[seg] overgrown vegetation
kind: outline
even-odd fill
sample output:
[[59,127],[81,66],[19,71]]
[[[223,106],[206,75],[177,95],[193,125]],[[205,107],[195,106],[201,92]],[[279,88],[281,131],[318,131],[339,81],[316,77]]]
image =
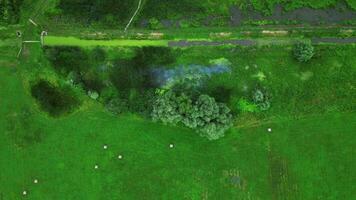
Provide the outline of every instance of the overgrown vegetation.
[[[281,5],[287,11],[305,7],[317,9],[322,9],[334,6],[340,3],[345,3],[338,0],[319,0],[315,1],[309,0],[297,0],[293,1],[277,0],[242,0],[238,1],[230,0],[182,0],[178,1],[164,0],[144,0],[143,4],[135,21],[137,26],[146,24],[148,28],[155,30],[163,28],[162,20],[166,19],[171,20],[171,26],[174,27],[179,23],[183,27],[196,27],[209,25],[214,26],[227,26],[230,13],[230,8],[233,6],[240,8],[243,12],[254,10],[262,13],[265,15],[271,15],[277,5]],[[73,1],[67,0],[60,0],[58,6],[59,11],[55,8],[52,15],[56,16],[60,15],[75,19],[83,24],[100,24],[122,26],[126,25],[138,5],[138,0],[123,0],[119,1],[111,0],[92,1],[86,0]],[[356,6],[353,0],[347,0],[346,3],[351,8],[356,9]],[[260,22],[250,22],[262,25],[266,23],[262,21]],[[292,21],[287,23],[296,23]]]
[[0,26],[3,22],[3,24],[15,24],[19,22],[20,16],[20,8],[23,2],[23,0],[0,0]]
[[[281,53],[280,49],[276,47],[249,48],[229,47],[193,47],[182,50],[156,47],[113,49],[107,52],[100,48],[90,49],[51,47],[56,49],[46,49],[47,55],[58,73],[68,81],[73,80],[74,87],[83,88],[87,94],[98,94],[97,100],[102,103],[108,110],[116,115],[128,112],[139,114],[148,118],[152,116],[153,109],[158,109],[157,96],[164,99],[156,89],[162,89],[173,92],[178,99],[184,93],[193,108],[199,96],[207,94],[217,102],[226,104],[232,111],[235,120],[240,121],[247,114],[257,117],[271,116],[275,113],[287,113],[297,116],[312,112],[325,112],[330,109],[351,110],[347,104],[335,104],[327,100],[336,95],[343,99],[351,97],[342,97],[343,91],[349,90],[346,83],[336,87],[332,96],[329,89],[339,79],[350,83],[352,74],[346,64],[338,63],[337,67],[339,71],[332,73],[327,68],[319,67],[320,59],[324,59],[330,66],[336,63],[332,61],[339,53],[343,54],[347,51],[336,47],[332,50],[318,47],[318,56],[307,62],[295,63],[293,56],[294,50],[286,49]],[[67,52],[74,52],[75,57],[82,57],[79,61],[74,58],[66,57]],[[158,121],[171,122],[163,117],[155,117]],[[182,124],[188,127],[195,127],[184,123],[180,121],[172,124]],[[325,107],[318,103],[322,96]],[[281,67],[275,67],[276,60],[279,60]],[[271,60],[263,59],[267,55]],[[330,80],[330,75],[336,78]],[[294,84],[284,84],[290,81]],[[204,73],[209,74],[215,71],[211,76]],[[320,88],[316,93],[315,88]],[[65,63],[72,60],[73,63]],[[232,66],[226,68],[220,66]],[[290,101],[285,101],[286,97]]]
[[58,6],[62,13],[62,14],[70,16],[75,18],[83,23],[89,24],[95,22],[100,22],[111,25],[127,23],[128,19],[132,15],[134,10],[137,6],[138,2],[137,0],[119,0],[121,1],[113,0],[78,0],[74,1],[70,0],[60,0]]
[[40,80],[40,81],[32,86],[31,91],[32,96],[37,100],[41,108],[52,116],[57,117],[64,114],[68,113],[74,110],[78,106],[80,105],[80,101],[76,97],[71,88],[67,87],[59,88],[44,80]]

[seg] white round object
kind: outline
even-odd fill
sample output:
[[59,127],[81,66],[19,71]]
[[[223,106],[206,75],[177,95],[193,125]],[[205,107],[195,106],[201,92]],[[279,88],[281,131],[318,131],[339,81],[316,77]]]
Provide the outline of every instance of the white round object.
[[22,193],[23,195],[27,195],[27,191],[23,191]]
[[95,164],[94,169],[98,169],[99,167],[100,166],[96,165]]
[[33,183],[34,182],[36,185],[38,183],[38,179],[34,179]]
[[122,155],[118,155],[118,159],[122,159],[124,157]]
[[272,132],[272,129],[270,128],[266,129],[269,131],[267,132]]
[[174,144],[170,144],[169,146],[170,148],[174,148]]
[[103,149],[107,149],[108,147],[109,146],[105,145],[104,144]]

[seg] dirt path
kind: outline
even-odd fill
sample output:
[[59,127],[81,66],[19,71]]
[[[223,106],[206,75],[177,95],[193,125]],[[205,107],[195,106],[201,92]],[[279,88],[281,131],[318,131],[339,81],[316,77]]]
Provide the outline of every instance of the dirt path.
[[[272,39],[265,40],[261,39],[262,40],[256,39],[251,39],[249,40],[235,40],[213,41],[189,41],[185,40],[175,41],[169,41],[168,44],[169,47],[182,47],[203,46],[216,46],[229,45],[250,46],[254,46],[260,44],[266,45],[267,44],[273,45],[292,44],[297,41],[299,40],[297,39],[284,40]],[[314,38],[310,40],[314,44],[328,43],[333,44],[356,44],[356,38]]]
[[179,41],[169,41],[168,44],[169,47],[181,47],[200,46],[212,46],[231,45],[251,46],[258,44],[257,43],[255,40],[233,40],[215,41],[192,41],[183,40]]

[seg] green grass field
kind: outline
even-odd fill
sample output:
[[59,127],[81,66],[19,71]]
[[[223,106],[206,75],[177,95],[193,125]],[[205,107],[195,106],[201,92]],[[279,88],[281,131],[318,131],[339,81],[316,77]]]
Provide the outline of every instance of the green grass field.
[[[71,115],[60,119],[49,118],[37,110],[33,100],[24,89],[22,82],[10,67],[0,67],[0,83],[1,115],[6,117],[0,118],[0,164],[1,168],[0,179],[0,193],[3,199],[21,199],[23,189],[28,192],[26,199],[199,199],[349,199],[353,194],[354,161],[353,154],[354,131],[356,127],[354,114],[330,114],[323,116],[308,117],[302,120],[276,121],[256,127],[236,128],[230,131],[226,137],[216,142],[207,142],[186,129],[163,126],[146,121],[130,115],[117,118],[107,113],[96,103],[89,103],[86,108]],[[39,137],[34,142],[22,136],[33,133]],[[22,116],[25,110],[31,110],[26,119]],[[172,149],[168,148],[170,143],[176,146]],[[269,127],[273,129],[272,133],[266,132]],[[120,154],[124,157],[120,160],[116,157]],[[108,150],[103,149],[104,144],[108,145]],[[33,184],[34,179],[38,179],[39,183]],[[94,170],[96,164],[100,167]]]
[[[285,35],[267,35],[262,33],[265,27],[243,27],[238,28],[222,27],[173,29],[156,31],[135,29],[135,23],[127,34],[123,34],[119,26],[110,26],[111,30],[102,30],[100,23],[90,25],[66,18],[56,24],[50,15],[56,15],[57,0],[24,0],[19,25],[0,29],[0,200],[134,200],[139,199],[198,200],[352,200],[356,195],[355,191],[356,163],[355,156],[356,104],[355,80],[356,74],[356,44],[342,45],[323,44],[315,46],[315,55],[308,63],[299,63],[293,58],[291,45],[297,40],[307,40],[314,37],[355,37],[355,27],[302,27],[285,27],[290,32]],[[68,84],[68,78],[49,61],[47,49],[43,50],[40,44],[25,44],[19,60],[16,56],[21,45],[20,40],[38,40],[40,31],[47,28],[49,32],[44,41],[46,48],[67,47],[66,52],[77,53],[78,57],[64,53],[57,67],[64,63],[75,62],[74,66],[63,66],[69,71],[74,69],[86,70],[110,83],[109,75],[101,71],[102,66],[115,66],[116,61],[131,59],[146,46],[168,47],[168,40],[220,40],[244,38],[257,40],[257,45],[250,47],[224,46],[210,47],[174,48],[141,53],[142,62],[135,62],[144,65],[152,59],[161,63],[157,66],[168,69],[183,65],[210,66],[212,62],[223,58],[231,62],[231,72],[212,76],[208,80],[203,91],[226,104],[237,114],[233,127],[219,140],[209,141],[188,128],[160,124],[131,113],[113,115],[103,105],[100,98],[97,102],[89,97],[84,89],[76,85],[69,86],[82,102],[76,109],[59,117],[51,117],[31,95],[31,88],[39,79],[60,85]],[[235,3],[244,10],[249,6],[264,13],[270,13],[276,3],[282,3],[287,10],[303,7],[324,8],[336,4],[336,0],[301,0],[295,1],[275,0],[253,1],[215,0],[207,1],[195,0],[195,6],[203,17],[209,13],[225,15],[228,11],[228,5]],[[170,3],[166,0],[156,9],[156,0],[150,0],[136,20],[147,17],[188,17],[196,12],[191,1]],[[271,95],[271,108],[265,112],[241,112],[234,100],[242,98],[248,99],[256,87],[266,88]],[[114,17],[103,15],[98,17],[108,23]],[[347,4],[355,10],[355,0],[346,0]],[[23,38],[16,38],[16,30],[23,30]],[[29,23],[29,18],[37,22],[38,28]],[[114,8],[113,14],[125,15],[129,13],[116,13]],[[267,30],[281,30],[278,26]],[[126,23],[126,19],[122,18],[119,24]],[[61,22],[67,25],[64,29],[60,26]],[[104,54],[104,59],[100,61],[100,53]],[[173,58],[164,60],[162,55]]]
[[[0,49],[6,56],[1,57],[0,78],[0,129],[0,196],[4,199],[59,199],[251,199],[350,199],[354,194],[355,161],[353,159],[356,124],[353,103],[354,99],[352,78],[355,72],[355,65],[352,59],[355,53],[355,47],[351,45],[328,47],[318,46],[318,56],[308,65],[297,64],[290,55],[290,48],[278,46],[272,47],[249,48],[215,47],[208,48],[200,47],[177,51],[177,64],[206,64],[211,59],[226,57],[233,63],[234,68],[232,74],[213,77],[210,87],[221,86],[233,88],[233,94],[243,96],[241,86],[247,83],[249,87],[261,81],[255,76],[261,70],[267,77],[262,83],[272,89],[274,104],[268,114],[253,116],[246,114],[241,115],[236,123],[236,127],[229,131],[226,137],[214,142],[203,139],[189,129],[166,126],[148,121],[131,114],[127,114],[117,117],[110,114],[98,103],[83,95],[84,102],[80,109],[69,115],[59,118],[51,118],[41,110],[29,93],[29,81],[40,78],[57,79],[37,44],[25,50],[20,65],[15,61],[16,49],[9,51],[4,48]],[[305,71],[312,71],[313,76],[303,79]],[[27,191],[26,198],[22,194],[23,190]],[[272,133],[267,132],[267,128],[272,128]],[[104,150],[103,145],[108,145],[108,149]],[[169,144],[174,144],[174,148],[169,148]],[[118,155],[122,155],[123,159],[118,159]]]

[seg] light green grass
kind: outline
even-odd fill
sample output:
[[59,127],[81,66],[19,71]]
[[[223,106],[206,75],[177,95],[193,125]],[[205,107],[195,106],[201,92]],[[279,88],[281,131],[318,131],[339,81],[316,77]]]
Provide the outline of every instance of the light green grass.
[[82,47],[101,46],[111,47],[116,46],[136,47],[151,46],[168,46],[168,41],[162,40],[84,40],[72,37],[47,36],[46,36],[44,40],[44,44],[47,46],[78,46]]

